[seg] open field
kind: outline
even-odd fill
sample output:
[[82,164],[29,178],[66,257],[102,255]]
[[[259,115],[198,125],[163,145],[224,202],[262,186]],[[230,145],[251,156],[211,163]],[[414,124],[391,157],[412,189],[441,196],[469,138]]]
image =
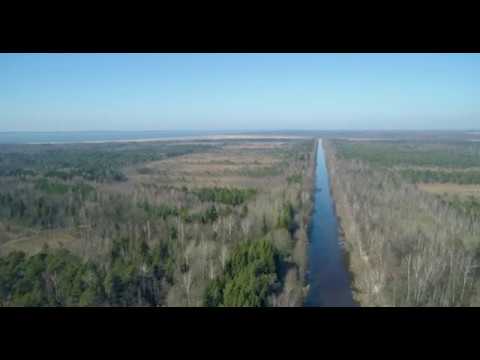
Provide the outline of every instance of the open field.
[[[192,187],[213,186],[228,186],[247,187],[251,186],[258,187],[271,186],[272,181],[279,183],[284,178],[271,170],[280,169],[282,159],[277,155],[261,150],[270,148],[269,144],[264,144],[267,146],[246,144],[244,149],[238,147],[243,145],[226,146],[218,151],[205,153],[180,156],[173,159],[152,162],[139,169],[130,169],[127,173],[130,183],[137,184],[148,183],[149,179],[159,185],[179,185]],[[269,170],[272,175],[267,183],[262,174],[268,175]],[[140,174],[147,171],[148,175]]]
[[450,183],[418,183],[417,186],[420,190],[425,191],[430,193],[444,195],[442,194],[452,195],[454,194],[462,196],[473,196],[477,197],[480,196],[480,185],[465,185]]

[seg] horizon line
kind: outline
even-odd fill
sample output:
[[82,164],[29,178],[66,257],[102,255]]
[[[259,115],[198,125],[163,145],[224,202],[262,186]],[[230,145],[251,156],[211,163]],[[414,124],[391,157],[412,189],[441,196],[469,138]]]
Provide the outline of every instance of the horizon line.
[[174,131],[183,132],[192,131],[215,132],[268,132],[291,131],[326,131],[330,132],[337,131],[439,131],[443,132],[448,131],[460,131],[458,132],[480,131],[480,128],[423,128],[415,129],[411,128],[407,129],[375,128],[345,129],[327,129],[317,128],[313,129],[301,128],[293,129],[295,128],[289,128],[287,129],[160,129],[138,130],[117,130],[113,129],[93,130],[0,130],[0,133],[76,133],[97,132],[95,133],[104,132],[170,132]]

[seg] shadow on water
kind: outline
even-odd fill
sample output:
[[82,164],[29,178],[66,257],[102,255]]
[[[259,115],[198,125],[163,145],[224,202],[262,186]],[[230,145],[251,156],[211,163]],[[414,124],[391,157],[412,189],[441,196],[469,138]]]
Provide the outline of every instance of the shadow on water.
[[309,264],[308,277],[309,291],[305,300],[304,306],[335,306],[354,307],[359,305],[354,301],[351,287],[352,279],[349,269],[349,255],[344,251],[339,233],[339,225],[335,208],[331,195],[330,186],[322,142],[319,140],[317,151],[315,177],[314,205],[309,233],[310,242],[309,251]]

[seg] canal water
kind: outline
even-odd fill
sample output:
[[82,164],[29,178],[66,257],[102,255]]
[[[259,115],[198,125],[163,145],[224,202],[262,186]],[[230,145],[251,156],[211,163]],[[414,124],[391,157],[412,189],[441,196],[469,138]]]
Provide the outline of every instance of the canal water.
[[309,271],[308,276],[309,292],[305,300],[305,306],[357,306],[352,296],[351,281],[347,267],[345,254],[339,239],[337,220],[330,191],[330,187],[324,152],[320,138],[317,149],[317,160],[315,178],[314,207],[311,221],[309,255]]

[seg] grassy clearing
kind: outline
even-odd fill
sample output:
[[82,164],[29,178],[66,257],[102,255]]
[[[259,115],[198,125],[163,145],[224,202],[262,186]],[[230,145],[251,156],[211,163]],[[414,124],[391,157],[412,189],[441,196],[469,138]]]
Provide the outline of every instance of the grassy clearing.
[[133,191],[136,187],[151,183],[168,186],[178,184],[189,187],[220,186],[249,187],[263,187],[273,184],[280,184],[281,176],[270,176],[270,180],[267,184],[263,175],[268,173],[268,169],[279,165],[282,160],[278,154],[269,152],[268,150],[287,147],[288,143],[265,143],[251,143],[227,145],[218,150],[201,153],[195,153],[179,156],[175,158],[151,162],[143,165],[141,169],[133,167],[127,169],[126,173],[129,180],[122,184],[112,184],[107,187],[121,191]]
[[0,253],[2,256],[14,251],[22,251],[28,254],[35,254],[41,251],[44,246],[47,246],[53,248],[64,246],[68,248],[74,248],[78,251],[77,244],[78,234],[74,231],[62,229],[60,230],[42,230],[36,231],[30,230],[26,231],[23,229],[16,234],[14,233],[7,233],[9,240],[0,245]]
[[472,185],[466,184],[466,185],[450,183],[420,183],[416,186],[421,190],[429,193],[436,194],[447,195],[451,195],[455,194],[461,196],[471,196],[480,197],[480,185]]

